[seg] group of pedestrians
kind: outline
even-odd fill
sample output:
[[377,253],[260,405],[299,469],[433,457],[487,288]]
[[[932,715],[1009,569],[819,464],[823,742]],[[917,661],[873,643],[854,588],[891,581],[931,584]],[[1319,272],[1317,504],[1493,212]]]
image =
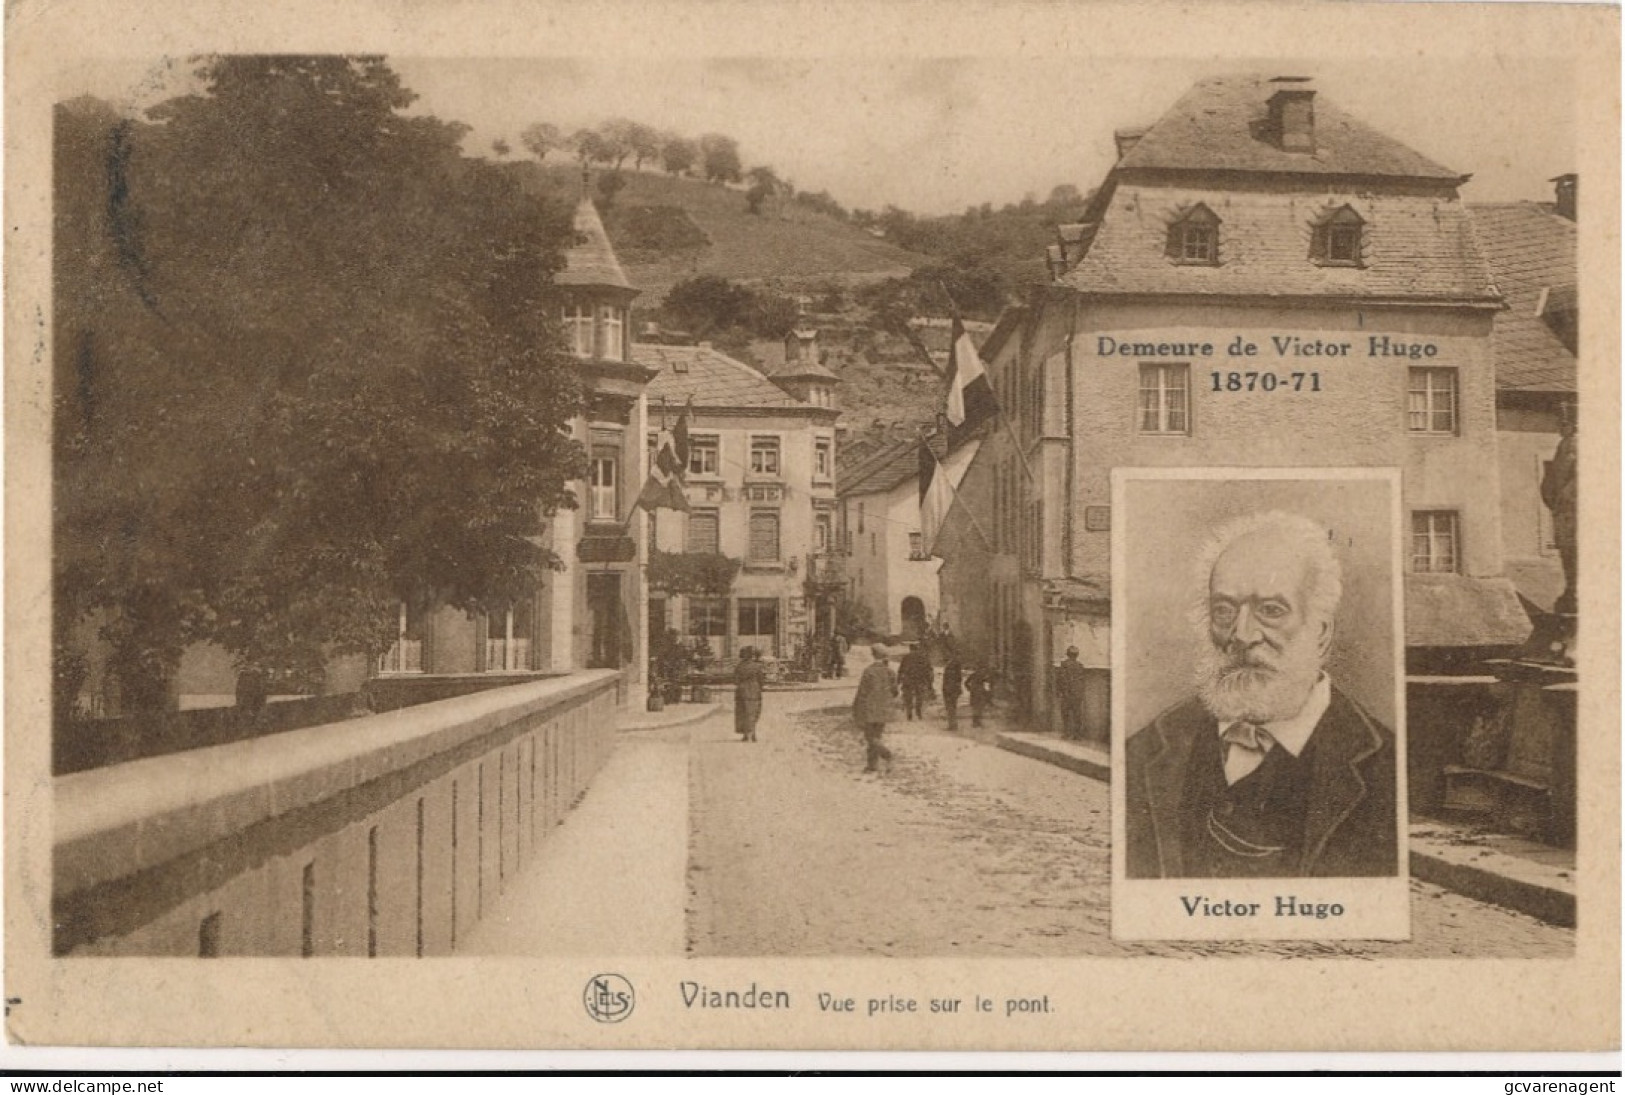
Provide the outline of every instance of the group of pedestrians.
[[[882,743],[885,726],[891,715],[893,700],[901,694],[906,720],[923,719],[926,702],[936,697],[935,671],[928,653],[916,642],[902,658],[894,675],[885,646],[878,644],[871,647],[872,662],[863,672],[853,706],[853,718],[866,738],[866,771],[875,771],[881,761],[890,762],[892,753]],[[962,696],[969,696],[973,728],[982,726],[983,715],[991,705],[997,674],[991,667],[977,666],[967,675],[958,654],[950,650],[942,671],[941,692],[948,731],[958,731],[958,706]]]
[[[887,722],[891,719],[894,699],[902,695],[906,719],[924,718],[925,704],[936,696],[935,671],[928,653],[916,642],[902,658],[894,675],[886,648],[878,643],[871,647],[872,662],[862,673],[853,705],[853,716],[866,741],[866,771],[875,772],[883,761],[889,764],[893,755],[882,741]],[[958,731],[958,705],[962,695],[969,697],[973,727],[979,727],[991,702],[997,673],[990,667],[980,665],[967,674],[957,654],[950,650],[942,671],[941,694],[949,731]],[[742,647],[734,674],[734,701],[735,731],[743,742],[756,742],[767,672],[755,647]]]

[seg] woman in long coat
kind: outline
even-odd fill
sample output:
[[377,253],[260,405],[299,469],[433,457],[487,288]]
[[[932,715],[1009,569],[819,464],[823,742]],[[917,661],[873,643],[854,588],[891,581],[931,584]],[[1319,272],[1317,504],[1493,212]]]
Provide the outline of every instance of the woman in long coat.
[[735,687],[734,706],[736,731],[744,741],[753,742],[757,740],[756,728],[761,712],[766,671],[755,647],[747,646],[741,649],[739,661],[735,671]]

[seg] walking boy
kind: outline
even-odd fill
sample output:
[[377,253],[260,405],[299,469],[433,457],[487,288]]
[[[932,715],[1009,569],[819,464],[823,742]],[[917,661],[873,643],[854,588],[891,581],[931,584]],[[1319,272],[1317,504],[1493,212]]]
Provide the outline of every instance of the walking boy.
[[890,714],[891,702],[898,692],[898,686],[887,661],[887,655],[883,645],[876,644],[871,649],[873,661],[862,673],[853,706],[854,720],[862,731],[866,742],[866,772],[876,771],[880,760],[890,763],[893,754],[882,743],[881,739]]

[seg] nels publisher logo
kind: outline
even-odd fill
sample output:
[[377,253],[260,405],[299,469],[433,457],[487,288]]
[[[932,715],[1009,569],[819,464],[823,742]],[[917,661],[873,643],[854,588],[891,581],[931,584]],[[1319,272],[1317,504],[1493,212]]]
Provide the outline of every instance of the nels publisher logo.
[[601,1023],[618,1023],[631,1014],[635,1005],[635,993],[632,985],[626,978],[614,973],[597,974],[589,980],[583,994],[585,1008],[590,1017]]

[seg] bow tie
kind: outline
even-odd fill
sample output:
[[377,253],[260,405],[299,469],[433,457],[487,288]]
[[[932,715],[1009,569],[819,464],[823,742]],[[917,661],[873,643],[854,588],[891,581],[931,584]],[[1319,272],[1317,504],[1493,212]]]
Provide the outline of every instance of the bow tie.
[[1236,722],[1224,730],[1223,739],[1228,744],[1224,765],[1227,782],[1232,785],[1256,770],[1263,761],[1268,751],[1275,743],[1273,737],[1264,728],[1250,722]]

